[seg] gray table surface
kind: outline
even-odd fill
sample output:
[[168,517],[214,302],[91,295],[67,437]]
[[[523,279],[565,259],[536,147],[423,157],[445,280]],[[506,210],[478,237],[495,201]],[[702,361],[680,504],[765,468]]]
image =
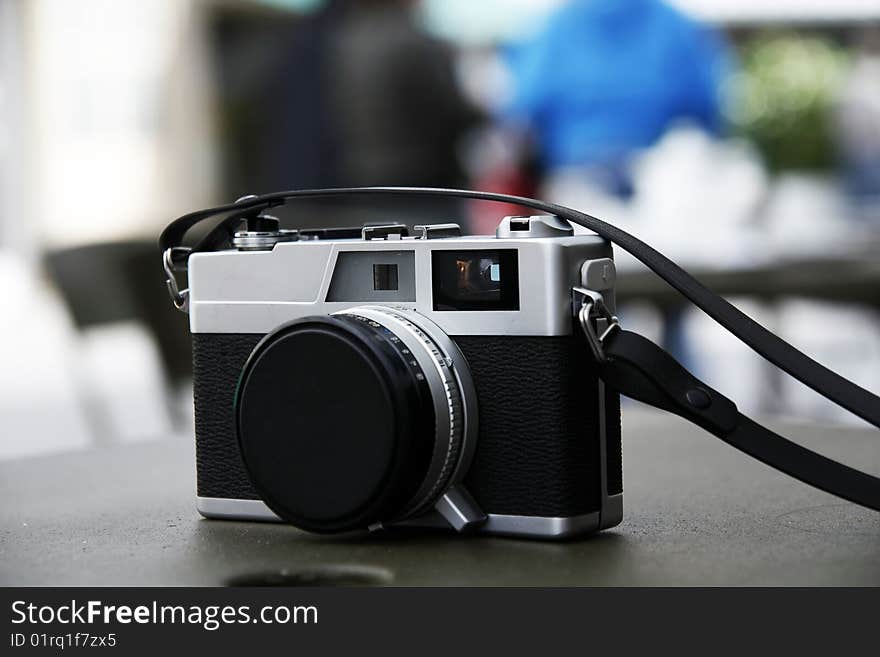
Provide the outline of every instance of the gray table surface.
[[[280,524],[201,520],[194,507],[194,461],[191,441],[183,438],[0,463],[0,585],[220,585],[236,582],[283,581],[297,583],[389,583],[399,585],[880,585],[880,516],[807,487],[752,460],[677,418],[629,408],[624,413],[625,519],[619,527],[590,537],[562,543],[479,537],[461,537],[439,532],[321,538]],[[880,438],[875,431],[774,424],[803,443],[875,473],[880,472]]]

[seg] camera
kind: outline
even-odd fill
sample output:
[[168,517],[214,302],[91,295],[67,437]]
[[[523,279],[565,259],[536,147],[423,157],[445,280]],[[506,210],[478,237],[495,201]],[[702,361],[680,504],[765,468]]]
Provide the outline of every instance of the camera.
[[616,526],[622,519],[622,475],[619,395],[601,382],[589,339],[579,327],[574,296],[600,301],[612,319],[615,272],[610,242],[594,234],[575,234],[571,224],[553,215],[504,217],[493,236],[462,236],[457,224],[407,225],[392,223],[348,229],[280,230],[278,220],[263,214],[233,236],[231,248],[193,253],[188,261],[188,307],[193,346],[198,510],[209,518],[287,521],[308,532],[331,533],[404,526],[555,539]]

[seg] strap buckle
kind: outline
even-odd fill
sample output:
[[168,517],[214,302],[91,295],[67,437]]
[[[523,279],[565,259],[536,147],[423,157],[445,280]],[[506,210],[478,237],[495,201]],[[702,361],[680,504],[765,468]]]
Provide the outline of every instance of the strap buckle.
[[192,249],[185,247],[170,247],[163,252],[163,266],[167,277],[166,284],[170,297],[175,308],[183,312],[188,313],[189,309],[189,289],[180,289],[175,274],[175,257],[178,253],[183,257],[179,258],[184,262]]
[[618,317],[612,314],[600,293],[580,287],[573,287],[572,292],[573,312],[576,317],[596,361],[602,363],[607,362],[608,358],[603,348],[603,343],[612,332],[620,328]]

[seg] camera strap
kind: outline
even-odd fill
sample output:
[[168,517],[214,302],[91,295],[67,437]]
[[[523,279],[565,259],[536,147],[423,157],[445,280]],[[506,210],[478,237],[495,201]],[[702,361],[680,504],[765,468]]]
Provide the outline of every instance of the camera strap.
[[697,379],[659,346],[639,335],[628,331],[619,330],[610,333],[602,344],[608,360],[600,364],[600,376],[608,385],[627,396],[678,415],[698,425],[727,443],[766,464],[815,487],[861,505],[880,511],[880,479],[836,462],[786,439],[740,413],[733,402]]
[[[559,205],[528,198],[489,192],[449,189],[393,187],[364,187],[286,191],[245,198],[236,203],[194,212],[176,219],[161,233],[159,241],[168,275],[168,288],[178,308],[186,304],[186,291],[178,289],[174,272],[184,269],[190,253],[226,248],[239,223],[294,198],[367,195],[450,197],[512,204],[551,214],[593,231],[634,256],[705,313],[764,358],[831,401],[880,428],[880,398],[815,361],[718,296],[669,259],[633,235],[588,214]],[[690,374],[663,349],[644,338],[612,324],[598,336],[592,318],[584,316],[582,323],[599,361],[602,379],[622,394],[684,417],[749,455],[804,482],[861,505],[880,511],[880,479],[838,463],[789,441],[739,413],[734,403]],[[185,234],[195,225],[217,215],[227,215],[192,248],[182,247]]]

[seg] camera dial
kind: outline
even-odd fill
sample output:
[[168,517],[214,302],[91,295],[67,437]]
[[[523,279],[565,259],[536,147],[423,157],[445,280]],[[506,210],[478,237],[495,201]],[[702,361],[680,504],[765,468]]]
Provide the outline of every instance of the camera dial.
[[380,306],[360,306],[333,314],[308,317],[283,325],[265,337],[252,352],[239,380],[235,402],[238,438],[242,457],[257,493],[277,515],[303,529],[326,533],[347,531],[396,522],[427,512],[468,470],[476,439],[476,398],[467,365],[456,345],[434,323],[412,311]]
[[273,216],[265,214],[261,214],[255,217],[249,217],[246,221],[246,230],[235,232],[232,241],[233,246],[240,251],[255,251],[272,250],[275,244],[282,242],[297,241],[300,233],[296,230],[281,229],[279,220]]

